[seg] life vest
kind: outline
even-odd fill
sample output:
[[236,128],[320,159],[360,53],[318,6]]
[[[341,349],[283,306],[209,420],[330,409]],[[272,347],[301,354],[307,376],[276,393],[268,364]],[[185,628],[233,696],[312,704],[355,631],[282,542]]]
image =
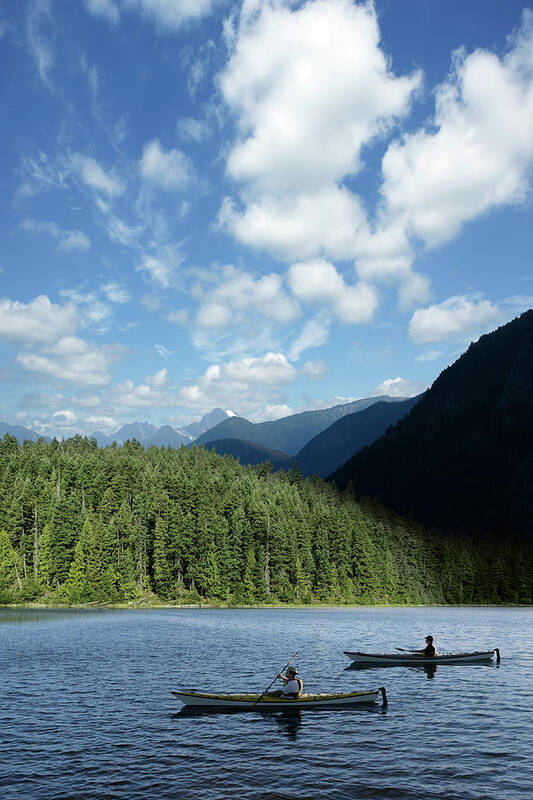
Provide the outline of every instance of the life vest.
[[[298,676],[296,676],[292,679],[297,682],[298,686],[298,692],[290,692],[289,694],[283,695],[289,698],[294,699],[300,697],[303,688],[303,684],[302,679]],[[285,685],[289,682],[286,680]]]

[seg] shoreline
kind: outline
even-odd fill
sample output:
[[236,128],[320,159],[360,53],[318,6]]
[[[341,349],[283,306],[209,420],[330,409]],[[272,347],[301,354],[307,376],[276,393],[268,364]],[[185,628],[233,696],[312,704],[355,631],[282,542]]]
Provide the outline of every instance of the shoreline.
[[123,603],[93,602],[76,604],[66,603],[58,603],[32,602],[0,604],[0,608],[56,610],[130,610],[134,611],[141,610],[183,609],[194,610],[257,610],[266,609],[275,610],[292,609],[296,610],[341,609],[351,610],[355,609],[430,608],[533,608],[533,604],[507,603],[455,603],[451,604],[441,603],[400,604],[384,603],[365,604],[361,603],[343,604],[324,603],[304,604],[268,604],[238,605],[219,603],[208,603],[174,604],[146,602],[140,603],[136,601]]

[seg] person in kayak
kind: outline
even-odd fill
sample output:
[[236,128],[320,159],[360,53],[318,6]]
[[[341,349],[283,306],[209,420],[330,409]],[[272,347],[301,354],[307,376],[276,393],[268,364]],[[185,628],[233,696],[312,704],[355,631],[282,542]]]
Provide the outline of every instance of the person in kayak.
[[273,695],[289,699],[295,699],[299,697],[303,688],[303,683],[297,672],[297,668],[293,666],[289,666],[286,671],[286,674],[279,673],[277,677],[284,681],[284,685],[282,689],[270,693]]
[[427,635],[425,640],[426,642],[426,646],[424,649],[413,651],[412,652],[423,654],[425,656],[429,657],[433,657],[437,656],[437,651],[436,647],[433,642],[433,638],[431,635]]

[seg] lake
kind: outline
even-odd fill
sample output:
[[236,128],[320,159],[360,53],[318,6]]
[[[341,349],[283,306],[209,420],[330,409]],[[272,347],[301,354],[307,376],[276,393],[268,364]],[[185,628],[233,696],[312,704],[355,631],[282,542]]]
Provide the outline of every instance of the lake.
[[[475,800],[531,800],[533,787],[532,738],[533,608],[438,607],[424,608],[75,610],[0,609],[0,788],[2,800],[158,800],[168,798],[250,798],[258,800],[338,800],[348,798]],[[209,691],[263,691],[294,652],[305,691],[354,691],[386,686],[389,707],[271,713],[185,714],[170,690],[192,688]],[[353,669],[342,650],[392,651],[395,647],[422,647],[429,632],[440,651],[501,648],[501,665],[439,665],[435,671],[405,667]]]

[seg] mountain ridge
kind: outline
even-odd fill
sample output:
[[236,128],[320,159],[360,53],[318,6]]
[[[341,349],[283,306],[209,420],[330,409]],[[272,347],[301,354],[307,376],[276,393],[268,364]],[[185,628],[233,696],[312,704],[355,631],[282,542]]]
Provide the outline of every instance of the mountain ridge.
[[259,423],[252,423],[242,417],[233,417],[222,422],[206,433],[198,437],[196,444],[211,444],[219,439],[238,439],[256,444],[260,446],[294,455],[315,436],[346,415],[362,410],[380,401],[394,403],[399,402],[405,399],[384,395],[367,398],[363,398],[346,404],[340,404],[328,408],[301,412],[278,419]]
[[483,533],[515,534],[533,537],[533,309],[493,332],[480,337],[456,362],[443,371],[410,413],[373,444],[361,450],[331,476],[342,491],[350,483],[358,496],[376,496],[389,507],[402,514],[413,513],[420,522],[444,529],[457,528]]

